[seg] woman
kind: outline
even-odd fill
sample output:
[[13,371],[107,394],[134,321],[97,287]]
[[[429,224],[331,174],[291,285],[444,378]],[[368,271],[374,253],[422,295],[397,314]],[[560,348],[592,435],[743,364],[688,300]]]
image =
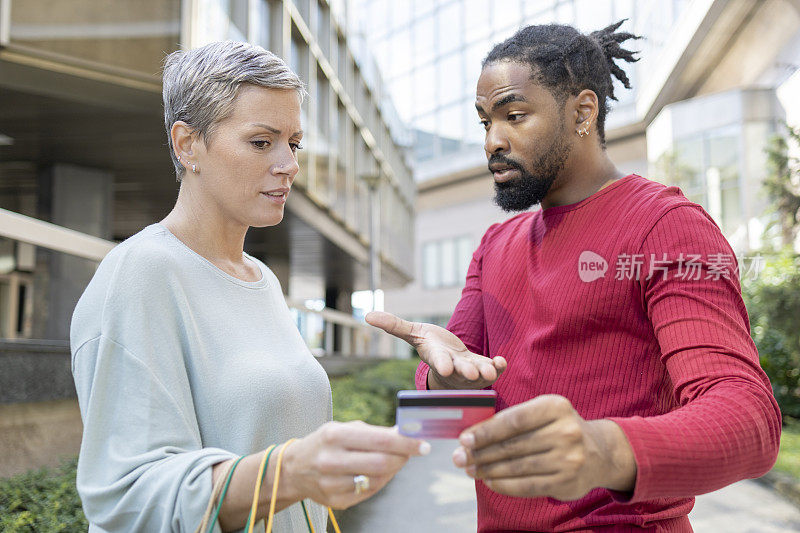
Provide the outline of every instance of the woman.
[[[163,94],[169,145],[181,187],[175,207],[161,223],[151,225],[119,245],[104,259],[74,311],[71,335],[73,371],[85,428],[79,461],[77,484],[92,531],[195,531],[209,499],[213,483],[238,456],[245,456],[235,469],[218,521],[223,531],[244,527],[265,447],[298,438],[285,449],[277,499],[276,531],[304,531],[307,525],[299,501],[306,500],[316,531],[325,531],[326,505],[343,509],[371,496],[384,485],[412,455],[428,453],[429,444],[402,436],[392,430],[359,423],[330,423],[332,407],[328,377],[305,346],[291,318],[276,277],[264,264],[242,251],[247,229],[278,224],[298,166],[296,154],[301,142],[300,107],[304,90],[301,82],[275,54],[247,43],[219,42],[192,51],[171,53],[165,64]],[[266,515],[278,453],[271,455],[262,487],[257,517]],[[354,478],[367,475],[369,488]]]

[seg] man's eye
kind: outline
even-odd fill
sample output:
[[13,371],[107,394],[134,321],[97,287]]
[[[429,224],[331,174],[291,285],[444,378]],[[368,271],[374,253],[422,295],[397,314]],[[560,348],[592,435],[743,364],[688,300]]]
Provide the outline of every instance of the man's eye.
[[509,114],[507,120],[511,122],[517,121],[523,117],[525,115],[522,113],[518,113],[514,114]]
[[270,144],[269,141],[263,140],[257,140],[255,141],[251,141],[252,145],[259,149],[263,149],[264,148]]

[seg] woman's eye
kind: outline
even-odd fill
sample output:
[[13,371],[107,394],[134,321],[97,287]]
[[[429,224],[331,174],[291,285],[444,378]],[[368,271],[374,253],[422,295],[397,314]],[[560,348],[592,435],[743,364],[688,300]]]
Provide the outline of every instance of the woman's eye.
[[485,130],[488,129],[489,125],[489,121],[487,120],[481,120],[479,123]]
[[292,150],[292,152],[296,152],[297,150],[301,150],[304,148],[298,143],[289,143],[290,146]]
[[257,148],[262,149],[267,146],[269,145],[269,141],[263,140],[257,140],[255,141],[251,141],[251,144]]

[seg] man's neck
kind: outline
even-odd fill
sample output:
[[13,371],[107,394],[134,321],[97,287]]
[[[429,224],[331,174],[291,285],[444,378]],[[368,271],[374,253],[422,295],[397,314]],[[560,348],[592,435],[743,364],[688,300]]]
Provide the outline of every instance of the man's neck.
[[543,209],[580,202],[624,176],[615,166],[604,151],[600,151],[596,156],[579,161],[572,161],[557,178],[541,204]]

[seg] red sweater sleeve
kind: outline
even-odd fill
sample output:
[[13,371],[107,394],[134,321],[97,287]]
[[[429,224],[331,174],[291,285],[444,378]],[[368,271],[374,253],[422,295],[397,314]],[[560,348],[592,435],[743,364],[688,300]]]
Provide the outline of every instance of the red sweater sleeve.
[[781,421],[768,379],[759,365],[758,353],[749,333],[749,322],[740,291],[735,255],[715,224],[699,207],[686,205],[672,209],[662,216],[644,240],[641,251],[643,266],[640,279],[642,302],[661,349],[661,356],[680,407],[667,414],[651,417],[612,418],[622,428],[632,446],[638,469],[632,502],[668,497],[687,497],[713,491],[738,480],[762,475],[773,465],[778,451]]
[[[485,327],[483,307],[483,298],[481,286],[482,260],[487,237],[498,224],[491,226],[484,235],[477,249],[473,254],[467,273],[465,285],[462,291],[461,297],[446,328],[456,335],[471,352],[478,354],[484,354],[485,337]],[[429,367],[426,363],[420,362],[415,375],[415,385],[418,390],[426,390]]]

